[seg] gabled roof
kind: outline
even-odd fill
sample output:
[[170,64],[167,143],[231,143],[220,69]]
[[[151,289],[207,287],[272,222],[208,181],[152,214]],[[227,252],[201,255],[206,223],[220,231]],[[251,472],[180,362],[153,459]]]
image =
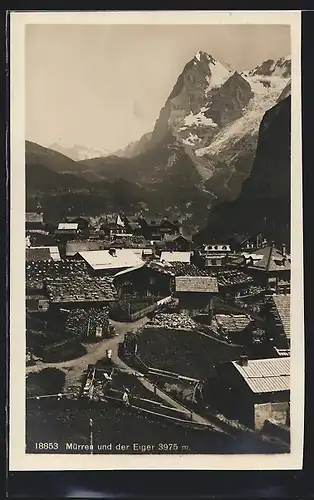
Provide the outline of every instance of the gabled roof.
[[171,234],[165,234],[164,239],[165,242],[171,242],[175,241],[179,239],[183,239],[190,243],[192,240],[192,238],[182,234],[173,235]]
[[149,226],[153,227],[157,227],[161,224],[162,220],[161,218],[157,217],[144,217],[140,219],[144,222]]
[[94,270],[106,270],[122,268],[133,267],[137,266],[143,262],[141,258],[131,249],[115,249],[115,255],[112,255],[109,250],[87,251],[78,253]]
[[252,360],[248,360],[247,366],[243,366],[237,361],[233,361],[231,362],[235,368],[243,378],[253,393],[266,393],[284,391],[290,391],[290,357],[283,357],[281,358],[260,359]]
[[289,338],[290,340],[290,295],[273,295],[272,298],[274,302],[277,312],[283,327],[284,332],[288,340]]
[[190,263],[191,257],[191,252],[162,252],[161,255],[160,259],[161,261],[172,262],[183,262]]
[[158,261],[145,262],[143,261],[142,263],[138,265],[131,268],[125,269],[119,272],[114,275],[114,278],[126,275],[144,267],[148,268],[163,274],[168,274],[173,276],[174,275],[171,271],[171,267],[168,266],[163,264]]
[[176,292],[192,292],[213,293],[218,293],[218,283],[216,277],[202,276],[176,276],[175,279],[175,288]]
[[257,260],[253,264],[252,268],[268,272],[280,271],[285,270],[290,270],[291,266],[291,260],[289,255],[284,256],[281,251],[272,246],[268,246],[254,251],[254,255],[262,257]]
[[142,262],[142,263],[138,265],[131,268],[123,269],[125,270],[120,271],[114,275],[114,278],[126,275],[131,273],[139,269],[144,267],[145,266],[145,262]]

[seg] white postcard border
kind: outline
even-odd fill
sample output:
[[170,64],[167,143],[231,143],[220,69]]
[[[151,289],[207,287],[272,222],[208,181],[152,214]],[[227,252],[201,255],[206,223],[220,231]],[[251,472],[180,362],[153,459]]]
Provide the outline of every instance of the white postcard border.
[[[304,392],[304,325],[303,302],[303,251],[302,196],[301,111],[301,11],[207,11],[193,12],[189,11],[109,12],[48,12],[10,12],[10,102],[11,110],[10,133],[11,144],[10,187],[10,371],[9,398],[10,407],[9,422],[10,433],[9,442],[9,470],[89,470],[163,469],[252,470],[301,469],[303,460]],[[291,180],[291,252],[292,256],[291,291],[291,453],[273,455],[123,455],[25,454],[25,355],[26,351],[25,290],[25,144],[25,24],[221,24],[289,24],[291,28],[292,79],[291,162],[292,173]]]

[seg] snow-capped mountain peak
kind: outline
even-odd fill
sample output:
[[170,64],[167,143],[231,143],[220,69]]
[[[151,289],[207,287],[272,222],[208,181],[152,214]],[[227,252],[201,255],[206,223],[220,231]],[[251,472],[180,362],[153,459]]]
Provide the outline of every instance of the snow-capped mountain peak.
[[278,60],[269,59],[263,62],[252,70],[248,73],[252,76],[279,76],[285,78],[291,77],[291,56],[290,55],[279,58]]

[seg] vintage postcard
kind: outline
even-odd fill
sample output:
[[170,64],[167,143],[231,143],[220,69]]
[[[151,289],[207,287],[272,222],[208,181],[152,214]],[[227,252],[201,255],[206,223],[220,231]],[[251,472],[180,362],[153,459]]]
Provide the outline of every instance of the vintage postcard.
[[137,469],[302,469],[304,400],[301,109],[301,16],[299,11],[208,12],[46,12],[12,12],[10,16],[10,141],[11,236],[10,257],[10,470]]

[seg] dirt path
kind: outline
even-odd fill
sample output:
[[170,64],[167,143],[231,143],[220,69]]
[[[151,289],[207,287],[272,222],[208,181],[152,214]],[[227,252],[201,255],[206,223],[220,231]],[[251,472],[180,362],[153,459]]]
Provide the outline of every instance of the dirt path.
[[94,364],[102,359],[106,357],[106,350],[111,349],[113,357],[117,358],[118,345],[123,339],[126,332],[131,331],[135,331],[145,325],[149,320],[146,316],[137,321],[130,323],[123,323],[111,321],[115,328],[116,336],[112,338],[104,340],[95,344],[89,344],[85,345],[88,352],[83,356],[72,360],[52,363],[46,363],[39,360],[35,365],[26,367],[26,373],[30,373],[39,372],[46,368],[58,368],[66,373],[64,392],[79,384],[84,371],[86,370],[89,364]]
[[[27,367],[26,373],[30,373],[39,372],[46,368],[56,368],[65,372],[66,376],[64,388],[64,392],[71,390],[72,391],[79,389],[81,382],[81,377],[89,364],[94,364],[102,359],[106,357],[106,350],[112,349],[112,360],[116,366],[129,373],[139,373],[130,367],[119,358],[118,353],[118,345],[124,338],[125,333],[131,331],[136,331],[146,324],[149,320],[146,316],[137,321],[131,323],[111,322],[115,328],[116,336],[112,338],[104,340],[96,344],[86,345],[87,352],[84,356],[72,360],[53,363],[46,363],[38,361],[35,365]],[[148,380],[139,376],[138,379],[146,389],[160,397],[163,401],[181,411],[186,412],[190,412],[185,407],[168,395],[156,387]],[[190,413],[192,421],[209,426],[218,431],[223,432],[220,428],[208,420],[192,411]]]
[[[220,432],[224,432],[221,428],[217,426],[217,425],[196,413],[188,409],[182,405],[177,401],[163,391],[157,387],[146,378],[139,376],[138,379],[144,387],[154,394],[161,398],[164,402],[173,407],[185,413],[189,413],[191,417],[191,421],[208,426],[214,430]],[[125,371],[131,373],[141,375],[137,371],[130,367],[119,358],[117,350],[113,350],[112,355],[112,360],[116,366]]]

